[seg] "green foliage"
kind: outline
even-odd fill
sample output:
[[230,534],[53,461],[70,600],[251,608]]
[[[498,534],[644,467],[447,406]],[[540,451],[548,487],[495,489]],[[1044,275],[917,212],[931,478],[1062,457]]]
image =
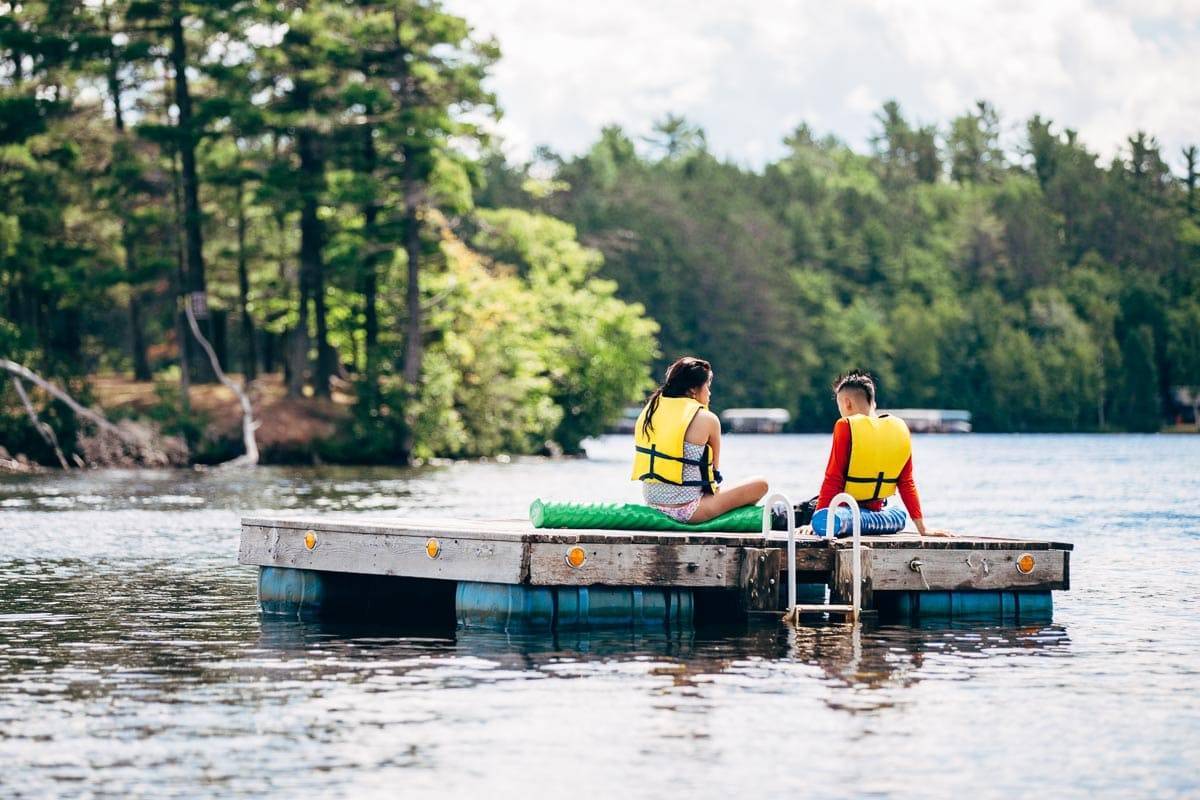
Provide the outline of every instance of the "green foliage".
[[1175,308],[1170,311],[1170,340],[1168,346],[1168,354],[1173,366],[1173,373],[1182,385],[1193,387],[1195,391],[1200,392],[1200,299],[1193,296],[1184,300]]
[[655,338],[659,326],[644,317],[643,307],[618,300],[616,283],[595,277],[603,262],[599,253],[578,244],[573,227],[552,217],[511,209],[480,211],[481,232],[473,240],[477,248],[499,260],[515,265],[526,280],[536,300],[532,314],[538,321],[536,335],[546,343],[552,399],[563,414],[551,437],[568,452],[577,452],[583,439],[613,423],[626,405],[640,401],[650,386],[647,366],[657,354]]
[[154,385],[155,403],[149,410],[147,416],[157,423],[163,434],[181,436],[192,447],[201,442],[206,427],[209,421],[207,415],[185,407],[178,381],[177,368],[157,376]]
[[[984,101],[944,124],[911,121],[896,101],[883,105],[869,153],[798,125],[775,162],[753,171],[713,156],[702,128],[676,114],[663,115],[643,140],[610,125],[587,152],[569,159],[542,148],[527,165],[508,165],[487,133],[498,111],[486,79],[500,52],[436,0],[271,3],[254,0],[20,4],[0,18],[0,352],[87,395],[82,376],[113,368],[163,376],[153,417],[216,459],[228,444],[205,440],[206,420],[183,413],[179,294],[206,286],[214,346],[227,371],[283,373],[293,401],[347,387],[357,396],[346,430],[320,448],[322,458],[387,463],[417,457],[576,450],[649,389],[651,371],[688,352],[715,362],[715,405],[784,406],[799,429],[824,429],[834,414],[827,387],[838,370],[864,366],[879,375],[883,404],[969,408],[980,430],[1155,430],[1172,411],[1173,387],[1200,384],[1200,229],[1194,148],[1185,149],[1186,175],[1175,177],[1153,136],[1136,131],[1118,157],[1103,165],[1074,135],[1035,115],[1017,153],[999,146],[1000,114]],[[48,456],[7,384],[0,391],[0,437],[43,458]],[[39,409],[70,450],[75,422],[53,403]],[[192,115],[184,122],[175,79],[186,74]]]
[[625,405],[638,399],[649,384],[647,366],[655,352],[653,323],[643,317],[642,309],[617,300],[613,283],[592,277],[599,264],[598,254],[579,245],[570,226],[550,218],[510,209],[480,213],[474,249],[449,234],[440,245],[441,269],[423,282],[430,326],[438,332],[426,348],[421,385],[410,391],[389,367],[376,392],[360,381],[354,417],[336,446],[326,452],[327,459],[354,453],[353,459],[386,462],[411,438],[414,457],[454,456],[469,457],[544,451],[554,444],[567,451],[578,450],[580,441],[616,418]]
[[418,400],[416,440],[422,444],[416,455],[482,456],[500,453],[537,451],[544,448],[563,412],[553,403],[548,375],[550,364],[541,326],[543,319],[536,297],[522,279],[502,271],[490,273],[480,258],[457,241],[443,243],[448,270],[429,288],[444,300],[431,314],[431,320],[445,332],[442,338],[430,346],[427,356],[425,387]]
[[336,463],[371,464],[396,464],[396,454],[404,450],[411,429],[405,414],[410,402],[409,394],[397,377],[390,377],[374,384],[360,378],[355,385],[355,391],[360,400],[353,405],[351,417],[334,438],[316,443],[321,460]]
[[[604,254],[600,275],[616,280],[621,298],[642,304],[661,326],[662,351],[656,369],[683,353],[701,355],[716,365],[715,406],[780,406],[792,411],[797,430],[824,429],[835,412],[828,398],[829,379],[848,366],[869,368],[879,377],[884,405],[968,408],[980,430],[1155,429],[1175,385],[1193,381],[1191,300],[1200,284],[1200,238],[1187,180],[1173,180],[1152,137],[1137,134],[1121,158],[1102,168],[1071,131],[1059,132],[1040,116],[1029,121],[1025,166],[999,148],[999,114],[984,101],[943,128],[911,124],[894,101],[882,108],[872,155],[857,154],[832,137],[818,138],[803,124],[786,140],[787,154],[758,173],[719,161],[704,151],[702,133],[677,116],[659,122],[645,157],[618,128],[606,128],[590,151],[569,161],[542,153],[540,179],[564,187],[543,196],[506,189],[503,199],[575,224],[581,239]],[[521,187],[530,168],[488,164],[490,186]],[[487,243],[500,257],[511,258],[512,240]],[[486,205],[494,190],[481,192],[476,201]]]

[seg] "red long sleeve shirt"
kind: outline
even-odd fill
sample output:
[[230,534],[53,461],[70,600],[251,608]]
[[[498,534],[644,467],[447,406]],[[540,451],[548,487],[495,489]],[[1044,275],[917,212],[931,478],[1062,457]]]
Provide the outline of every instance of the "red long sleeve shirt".
[[[844,418],[838,420],[834,427],[831,451],[818,499],[817,509],[826,508],[835,495],[845,490],[845,478],[848,472],[851,448],[851,429],[848,421]],[[923,519],[919,496],[913,476],[911,455],[898,476],[898,489],[901,499],[912,519]],[[880,499],[859,503],[864,508],[875,511],[882,510],[885,501]]]

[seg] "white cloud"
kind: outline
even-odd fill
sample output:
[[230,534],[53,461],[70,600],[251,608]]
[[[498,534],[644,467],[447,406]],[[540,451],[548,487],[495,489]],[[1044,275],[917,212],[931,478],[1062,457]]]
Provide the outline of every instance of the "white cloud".
[[566,154],[581,152],[595,140],[600,126],[616,122],[637,136],[667,112],[682,113],[705,126],[714,152],[756,166],[781,152],[783,138],[800,120],[862,148],[875,127],[874,114],[882,100],[895,97],[914,121],[943,123],[983,97],[1001,110],[1011,140],[1034,112],[1077,130],[1090,147],[1108,158],[1139,128],[1158,136],[1174,164],[1180,147],[1200,139],[1200,0],[907,0],[843,0],[766,0],[753,4],[673,0],[611,0],[605,3],[565,3],[553,0],[449,0],[450,9],[467,17],[479,33],[496,35],[504,53],[491,81],[506,115],[499,127],[513,153],[524,155],[543,142]]
[[865,84],[858,84],[846,95],[844,105],[852,111],[862,113],[871,113],[879,109],[881,103]]

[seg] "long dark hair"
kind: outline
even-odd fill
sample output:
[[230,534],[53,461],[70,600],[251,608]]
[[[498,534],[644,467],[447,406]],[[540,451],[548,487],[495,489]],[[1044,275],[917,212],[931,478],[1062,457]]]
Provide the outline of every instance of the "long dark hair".
[[688,395],[690,391],[703,387],[710,379],[712,372],[711,364],[704,360],[686,355],[678,359],[668,367],[663,384],[652,393],[648,402],[648,408],[643,424],[643,435],[648,437],[653,428],[652,419],[658,405],[660,397],[683,397]]

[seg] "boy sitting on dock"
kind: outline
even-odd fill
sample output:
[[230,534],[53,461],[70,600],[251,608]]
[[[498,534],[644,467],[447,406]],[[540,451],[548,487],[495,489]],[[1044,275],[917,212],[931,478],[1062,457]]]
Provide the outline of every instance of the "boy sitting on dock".
[[881,511],[888,497],[898,492],[920,535],[950,535],[941,531],[927,532],[913,475],[910,432],[904,421],[890,414],[877,414],[875,381],[868,372],[853,370],[839,377],[833,387],[841,418],[835,423],[831,451],[815,510],[826,509],[837,494],[846,492],[856,499],[863,510]]

